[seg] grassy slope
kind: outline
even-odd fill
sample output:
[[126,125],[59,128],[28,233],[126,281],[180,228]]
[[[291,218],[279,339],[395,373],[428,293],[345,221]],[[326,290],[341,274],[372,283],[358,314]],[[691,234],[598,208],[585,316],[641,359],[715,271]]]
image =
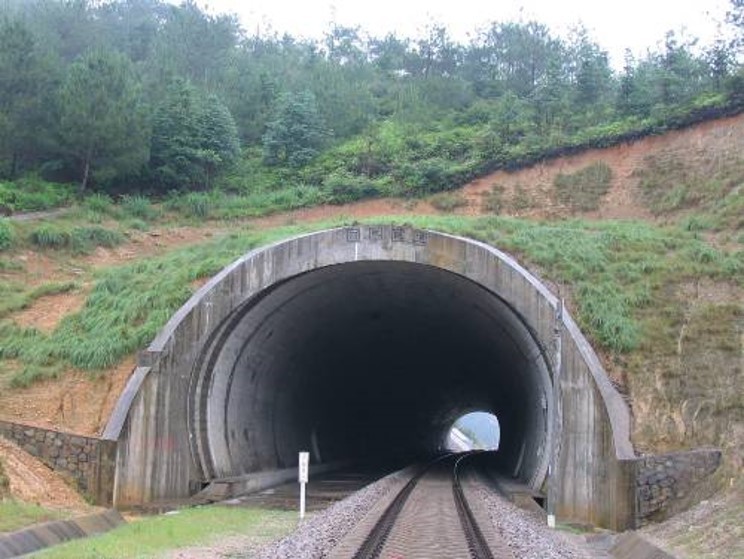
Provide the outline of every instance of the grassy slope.
[[69,542],[32,555],[39,558],[52,559],[104,559],[157,557],[164,551],[196,545],[206,545],[233,537],[240,537],[241,547],[245,550],[271,541],[284,535],[296,526],[297,513],[293,512],[211,506],[179,511],[175,514],[140,519],[96,537]]
[[36,504],[23,503],[12,499],[0,500],[0,533],[7,532],[12,532],[37,523],[54,520],[69,519],[73,514],[71,513],[56,509],[45,508]]

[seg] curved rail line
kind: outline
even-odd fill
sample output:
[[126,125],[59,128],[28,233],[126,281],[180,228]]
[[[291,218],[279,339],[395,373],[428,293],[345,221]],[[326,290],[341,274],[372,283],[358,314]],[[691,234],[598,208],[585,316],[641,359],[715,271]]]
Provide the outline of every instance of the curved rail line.
[[468,503],[461,485],[458,471],[461,461],[473,455],[467,454],[456,459],[453,469],[453,491],[459,519],[468,544],[469,551],[473,559],[494,559],[492,552],[479,527],[471,508]]
[[490,547],[480,528],[463,490],[459,472],[462,461],[476,453],[469,453],[462,455],[449,454],[439,457],[425,466],[406,483],[387,507],[354,555],[352,559],[379,559],[392,531],[403,509],[411,494],[419,483],[435,466],[442,466],[444,462],[452,460],[451,472],[452,476],[451,490],[453,494],[455,505],[452,515],[452,523],[458,522],[466,541],[469,554],[472,559],[495,559]]

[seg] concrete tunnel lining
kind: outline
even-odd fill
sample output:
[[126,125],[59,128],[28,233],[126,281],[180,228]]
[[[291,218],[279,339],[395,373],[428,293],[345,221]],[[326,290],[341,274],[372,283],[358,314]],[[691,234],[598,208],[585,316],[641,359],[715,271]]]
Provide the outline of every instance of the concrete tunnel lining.
[[[549,420],[542,456],[556,440],[556,517],[620,530],[634,524],[634,454],[630,440],[630,411],[612,386],[592,348],[568,312],[557,315],[558,302],[548,289],[510,256],[489,245],[472,239],[393,225],[355,225],[305,234],[250,251],[217,274],[177,311],[146,350],[139,354],[137,365],[108,422],[102,439],[115,442],[112,502],[119,508],[192,495],[211,480],[257,467],[271,469],[251,472],[219,482],[231,495],[240,490],[259,489],[296,476],[291,447],[316,440],[323,463],[315,471],[330,467],[335,456],[363,457],[353,446],[331,443],[362,424],[335,427],[342,407],[318,404],[330,393],[321,389],[341,377],[358,347],[337,341],[358,339],[325,326],[314,329],[286,328],[260,360],[251,363],[258,338],[249,343],[243,329],[259,318],[289,325],[311,322],[287,318],[308,316],[320,324],[338,323],[352,306],[341,304],[330,311],[318,303],[290,304],[289,289],[307,289],[324,274],[343,269],[351,275],[352,263],[399,263],[431,268],[433,277],[448,274],[458,278],[434,284],[445,290],[453,289],[489,313],[459,312],[462,305],[444,304],[439,321],[457,334],[449,346],[439,342],[445,334],[435,332],[393,345],[387,352],[370,352],[371,342],[363,353],[373,355],[358,367],[370,377],[388,368],[384,356],[424,355],[425,368],[441,370],[439,389],[430,390],[412,423],[411,433],[424,433],[418,426],[427,424],[426,437],[383,437],[392,449],[431,449],[450,407],[434,404],[447,396],[453,405],[451,421],[474,400],[499,407],[499,393],[480,389],[487,383],[485,375],[475,374],[469,392],[457,394],[445,369],[462,370],[460,361],[436,358],[445,347],[456,348],[449,355],[472,354],[475,370],[487,370],[476,365],[531,354],[530,338],[546,352],[546,372],[551,363],[561,363],[559,386],[552,386],[555,371],[544,384],[517,385],[535,376],[536,368],[523,375],[497,377],[516,391],[503,393],[527,395],[531,410],[542,386],[557,392],[564,412],[555,435]],[[544,476],[544,465],[529,464],[529,456],[540,447],[528,420],[537,416],[502,407],[495,411],[500,420],[511,414],[512,431],[526,444],[503,453],[501,467],[537,485]],[[242,412],[267,417],[267,410],[290,409],[298,393],[314,395],[316,404],[274,423],[264,420],[273,430],[248,451],[239,439],[250,423]],[[247,395],[253,392],[241,371],[249,367],[264,371],[261,382],[285,380],[291,388],[267,403]],[[527,332],[515,345],[490,334],[494,320],[487,320],[488,313],[502,321],[518,317]],[[420,318],[422,295],[412,295],[416,308],[401,306],[387,323],[413,330],[430,321]],[[333,367],[316,364],[322,347],[334,348]],[[296,370],[299,362],[316,374],[265,374],[271,370]],[[379,329],[366,325],[360,340],[381,335]],[[352,281],[363,285],[380,270],[369,270]],[[237,373],[212,375],[218,362]],[[378,414],[376,433],[391,434]],[[232,436],[226,426],[232,417],[239,427]],[[498,300],[514,312],[498,314]],[[547,417],[553,417],[552,399],[547,397]],[[366,403],[375,403],[381,397],[370,393]],[[410,284],[413,276],[403,271],[403,279]],[[278,351],[279,345],[291,346],[291,351]],[[452,286],[469,283],[473,290]],[[372,450],[382,445],[370,440]],[[325,381],[307,384],[313,377]],[[477,335],[461,334],[478,329]],[[292,441],[281,446],[279,439]]]
[[311,449],[315,461],[403,464],[430,455],[440,449],[454,419],[474,409],[489,410],[499,417],[503,429],[499,464],[505,473],[539,487],[547,469],[549,380],[547,357],[520,317],[499,297],[471,280],[436,267],[405,262],[367,261],[334,265],[298,275],[247,301],[226,319],[206,351],[192,396],[198,409],[194,431],[203,479],[230,477],[258,471],[287,468],[295,463],[298,450]]

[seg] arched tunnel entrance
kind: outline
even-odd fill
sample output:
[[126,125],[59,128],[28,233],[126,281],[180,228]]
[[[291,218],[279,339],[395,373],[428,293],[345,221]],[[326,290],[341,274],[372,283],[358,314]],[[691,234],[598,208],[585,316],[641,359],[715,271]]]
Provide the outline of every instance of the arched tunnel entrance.
[[398,466],[437,452],[443,446],[452,422],[468,411],[488,411],[497,416],[502,431],[495,468],[537,489],[550,484],[557,517],[618,529],[634,523],[634,454],[629,439],[628,407],[611,385],[589,343],[549,290],[508,255],[478,241],[393,225],[366,225],[338,228],[301,236],[251,251],[212,278],[171,319],[138,360],[138,364],[102,436],[116,445],[112,501],[119,507],[190,497],[209,485],[226,484],[243,490],[263,487],[296,477],[297,451],[310,450],[316,471],[346,462]]
[[551,392],[548,357],[521,317],[497,295],[469,279],[429,265],[391,261],[363,261],[328,266],[290,278],[251,298],[230,315],[205,349],[191,397],[198,406],[194,427],[203,479],[237,476],[250,472],[288,468],[296,463],[297,451],[307,449],[316,463],[338,461],[400,467],[440,451],[453,421],[472,409],[489,410],[500,418],[502,433],[499,463],[504,473],[539,488],[547,469],[548,405]]

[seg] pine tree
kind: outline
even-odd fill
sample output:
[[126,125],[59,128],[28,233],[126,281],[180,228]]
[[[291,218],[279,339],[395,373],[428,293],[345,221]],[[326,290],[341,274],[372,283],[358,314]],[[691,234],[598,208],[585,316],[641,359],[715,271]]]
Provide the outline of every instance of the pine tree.
[[50,85],[50,74],[45,67],[37,49],[36,41],[31,32],[21,20],[0,20],[0,176],[15,177],[23,157],[37,150],[38,146],[43,143],[44,134],[39,125],[43,118],[43,94]]
[[130,61],[123,55],[107,51],[93,51],[71,65],[58,94],[60,112],[59,135],[65,150],[75,161],[79,169],[81,193],[87,190],[91,178],[107,179],[117,175],[138,170],[147,158],[147,143],[148,132],[143,110],[139,84]]
[[208,187],[215,174],[238,158],[240,148],[236,125],[228,109],[216,96],[204,97],[195,87],[185,80],[177,80],[170,86],[165,99],[155,113],[151,146],[151,157],[150,164],[162,189],[188,189]]
[[304,165],[317,155],[327,135],[324,123],[319,113],[314,95],[308,90],[293,94],[284,94],[279,98],[274,118],[267,126],[267,130],[263,137],[264,160],[268,165],[287,164],[293,167],[298,167]]

